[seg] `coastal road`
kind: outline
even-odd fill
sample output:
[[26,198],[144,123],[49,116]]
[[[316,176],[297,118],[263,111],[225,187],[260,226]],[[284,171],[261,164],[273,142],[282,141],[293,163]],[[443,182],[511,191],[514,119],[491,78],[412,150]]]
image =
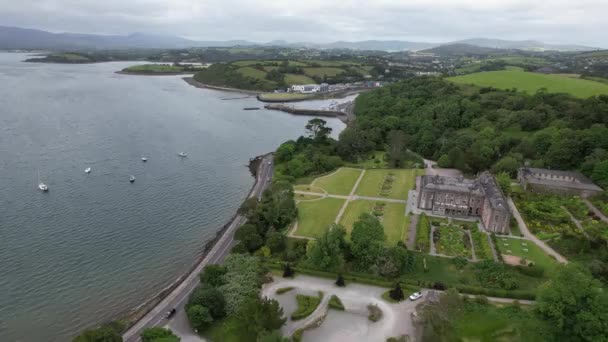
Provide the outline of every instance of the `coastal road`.
[[[206,265],[213,264],[217,264],[222,263],[234,244],[234,233],[238,227],[245,223],[246,219],[243,215],[236,215],[224,233],[202,261],[187,276],[177,287],[151,310],[135,324],[124,333],[122,337],[125,342],[133,342],[140,341],[140,334],[144,329],[158,326],[162,327],[167,325],[179,327],[180,332],[185,333],[183,329],[188,329],[189,325],[184,311],[184,307],[190,295],[199,284],[199,274]],[[260,200],[263,193],[270,185],[273,172],[273,159],[272,155],[267,155],[262,159],[258,169],[255,185],[249,195],[249,198],[256,198]],[[175,316],[169,320],[165,318],[166,313],[174,308],[178,311]],[[191,332],[193,338],[197,338]]]

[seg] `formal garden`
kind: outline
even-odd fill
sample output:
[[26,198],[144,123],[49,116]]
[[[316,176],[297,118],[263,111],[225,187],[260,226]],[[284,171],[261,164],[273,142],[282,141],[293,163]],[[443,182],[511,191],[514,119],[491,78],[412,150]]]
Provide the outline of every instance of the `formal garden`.
[[477,229],[471,229],[470,231],[477,260],[493,259],[492,247],[490,246],[490,242],[488,238],[488,234],[482,232]]
[[[501,236],[496,236],[496,244],[505,262],[515,265],[522,265],[526,266],[533,264],[541,267],[550,272],[554,271],[558,265],[557,261],[543,251],[535,244],[531,241],[523,239],[513,238]],[[512,256],[516,258],[511,258]]]
[[423,174],[424,170],[414,169],[374,169],[367,170],[355,192],[356,195],[370,197],[382,197],[398,199],[407,199],[409,191],[415,187],[415,180],[416,176]]
[[349,195],[357,180],[363,170],[350,168],[339,168],[337,171],[326,176],[322,176],[314,180],[311,185],[317,188],[323,189],[327,193],[335,195]]
[[328,197],[312,201],[302,201],[297,204],[298,211],[297,228],[294,233],[296,236],[300,236],[314,238],[321,236],[328,226],[334,222],[341,208],[345,203],[345,199],[333,198]]
[[405,204],[376,201],[362,200],[354,200],[349,202],[343,215],[339,223],[345,228],[349,235],[352,230],[354,224],[363,213],[368,213],[377,217],[384,227],[386,236],[386,243],[393,245],[400,241],[404,242],[409,224],[409,217],[404,216],[405,208]]
[[441,225],[437,227],[434,227],[433,234],[433,240],[435,248],[435,252],[438,254],[457,257],[463,257],[468,259],[472,259],[471,241],[468,234],[458,226],[454,225]]

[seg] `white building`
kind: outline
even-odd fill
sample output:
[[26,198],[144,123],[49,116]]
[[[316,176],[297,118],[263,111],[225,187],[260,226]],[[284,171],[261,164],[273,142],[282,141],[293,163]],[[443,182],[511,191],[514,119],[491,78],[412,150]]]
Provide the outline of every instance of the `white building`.
[[303,93],[317,93],[321,91],[321,86],[316,84],[311,84],[307,85],[293,85],[291,86],[291,90],[292,92]]

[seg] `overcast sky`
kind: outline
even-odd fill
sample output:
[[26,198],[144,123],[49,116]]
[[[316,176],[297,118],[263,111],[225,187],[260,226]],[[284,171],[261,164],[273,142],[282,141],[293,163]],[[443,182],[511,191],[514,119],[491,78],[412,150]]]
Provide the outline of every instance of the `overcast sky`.
[[275,40],[325,42],[340,40],[392,39],[416,41],[442,42],[475,37],[510,39],[533,39],[553,43],[569,43],[608,47],[608,0],[348,0],[69,0],[0,0],[0,25],[35,28],[58,32],[70,32],[125,35],[134,32],[177,35],[202,40],[244,39],[261,42]]

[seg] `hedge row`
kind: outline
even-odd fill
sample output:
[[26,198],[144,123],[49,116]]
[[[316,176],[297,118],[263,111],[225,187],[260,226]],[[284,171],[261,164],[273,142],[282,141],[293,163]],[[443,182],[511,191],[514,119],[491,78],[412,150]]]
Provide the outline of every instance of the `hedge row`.
[[492,289],[470,286],[462,285],[458,285],[454,287],[461,293],[471,294],[478,295],[484,295],[490,297],[509,298],[525,300],[535,300],[536,294],[532,292],[528,291],[518,290],[512,290]]
[[422,213],[419,218],[416,228],[417,232],[416,239],[416,249],[421,251],[425,253],[430,253],[430,238],[431,226],[428,218],[425,213]]

